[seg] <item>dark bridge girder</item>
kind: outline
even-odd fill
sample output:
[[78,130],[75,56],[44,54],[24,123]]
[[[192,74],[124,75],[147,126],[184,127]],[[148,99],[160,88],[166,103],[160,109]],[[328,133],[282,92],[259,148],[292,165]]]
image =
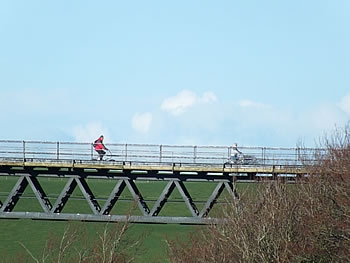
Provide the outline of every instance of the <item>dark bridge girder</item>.
[[[3,204],[0,200],[0,218],[30,218],[37,219],[70,220],[113,221],[120,221],[127,220],[135,222],[174,223],[208,223],[215,219],[208,218],[209,213],[220,196],[225,189],[233,199],[238,198],[233,181],[233,176],[228,173],[223,173],[220,175],[211,175],[207,172],[202,171],[193,175],[193,171],[183,171],[143,170],[133,169],[129,167],[131,169],[110,169],[98,166],[94,168],[90,167],[85,168],[81,167],[59,167],[57,163],[49,163],[37,165],[31,164],[26,166],[10,165],[4,165],[0,166],[0,175],[5,176],[13,176],[18,178],[17,182]],[[201,210],[198,209],[190,193],[183,182],[188,181],[196,181],[212,183],[217,185]],[[177,189],[192,216],[188,217],[178,216],[158,216],[164,206],[175,189]],[[151,182],[158,181],[166,181],[167,183],[154,205],[150,208],[144,199],[140,190],[134,182],[140,180],[146,180]],[[140,216],[133,216],[122,214],[119,215],[111,214],[112,209],[118,201],[121,194],[126,187],[129,190],[142,215]],[[116,184],[102,207],[101,207],[93,192],[89,187],[88,178],[111,179]],[[91,209],[91,214],[80,214],[64,213],[64,207],[78,185],[86,201]],[[52,205],[38,179],[40,177],[56,177],[65,178],[67,181],[61,192],[53,205]],[[28,186],[32,189],[43,210],[42,212],[32,211],[26,211],[20,212],[14,211],[15,206]]]

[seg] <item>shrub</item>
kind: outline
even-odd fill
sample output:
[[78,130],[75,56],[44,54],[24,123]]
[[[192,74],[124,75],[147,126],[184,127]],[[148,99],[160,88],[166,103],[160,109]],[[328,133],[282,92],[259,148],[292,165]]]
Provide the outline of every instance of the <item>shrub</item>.
[[185,242],[180,240],[168,241],[169,253],[169,261],[174,262],[294,262],[348,262],[350,255],[350,141],[349,124],[342,130],[336,130],[330,139],[325,137],[323,150],[314,152],[316,161],[309,169],[308,176],[299,180],[294,185],[286,184],[281,181],[259,183],[256,195],[243,193],[238,204],[233,201],[221,211],[221,216],[226,220],[221,224],[213,224],[191,235],[191,241]]

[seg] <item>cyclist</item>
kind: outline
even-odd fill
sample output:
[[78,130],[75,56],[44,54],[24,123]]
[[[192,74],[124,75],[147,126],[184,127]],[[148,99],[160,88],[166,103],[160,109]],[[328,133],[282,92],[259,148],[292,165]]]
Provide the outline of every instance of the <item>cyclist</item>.
[[236,163],[240,154],[242,154],[242,152],[238,150],[238,146],[237,143],[234,143],[231,149],[231,161],[234,163]]
[[99,155],[98,160],[100,160],[101,161],[106,153],[106,151],[108,151],[107,147],[105,146],[103,142],[104,138],[104,137],[102,134],[99,138],[94,141],[93,146],[95,150],[98,154]]

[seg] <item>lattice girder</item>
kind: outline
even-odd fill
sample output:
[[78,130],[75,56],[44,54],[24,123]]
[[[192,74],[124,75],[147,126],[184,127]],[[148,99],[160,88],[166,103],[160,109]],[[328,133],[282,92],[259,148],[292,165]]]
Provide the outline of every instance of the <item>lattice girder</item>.
[[[50,202],[36,175],[23,175],[18,177],[18,180],[4,203],[0,203],[0,217],[11,217],[11,214],[24,216],[22,212],[12,212],[24,192],[29,185],[33,191],[44,212],[25,211],[26,218],[31,215],[46,218],[62,218],[66,214],[67,218],[80,220],[82,215],[78,214],[68,214],[64,213],[64,208],[74,191],[79,188],[92,211],[92,215],[86,214],[86,218],[95,218],[107,216],[112,216],[122,218],[128,215],[118,215],[118,211],[111,212],[118,201],[123,191],[127,188],[131,194],[141,213],[144,218],[156,218],[165,205],[175,189],[177,189],[190,213],[191,217],[170,217],[164,221],[189,221],[185,218],[193,217],[193,220],[206,218],[214,205],[224,190],[226,189],[232,198],[237,198],[235,191],[233,182],[229,181],[227,177],[217,180],[215,188],[209,197],[201,211],[199,211],[185,183],[178,178],[163,178],[167,183],[160,194],[151,210],[148,205],[136,183],[138,178],[130,176],[116,177],[110,181],[116,183],[104,204],[100,206],[85,177],[77,175],[60,176],[67,180],[53,206]],[[11,213],[2,216],[4,212]],[[165,217],[160,217],[163,222]],[[208,179],[212,184],[214,181]],[[108,177],[101,177],[102,180]],[[108,179],[112,179],[109,175]]]

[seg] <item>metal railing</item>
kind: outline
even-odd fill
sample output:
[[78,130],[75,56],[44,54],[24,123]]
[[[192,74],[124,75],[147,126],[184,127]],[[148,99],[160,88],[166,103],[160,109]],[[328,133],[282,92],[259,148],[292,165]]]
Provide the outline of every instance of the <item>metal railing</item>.
[[[105,159],[108,160],[128,162],[157,163],[179,163],[197,165],[220,164],[226,163],[230,156],[230,146],[203,146],[169,145],[141,144],[108,144],[107,146],[110,151],[106,154]],[[68,161],[69,160],[92,161],[97,160],[97,155],[91,143],[63,142],[0,140],[0,160],[19,160],[23,161],[34,160]],[[240,151],[246,156],[254,157],[255,163],[250,163],[250,165],[262,165],[299,166],[313,163],[316,149],[308,148],[283,148],[261,147],[240,147]]]

